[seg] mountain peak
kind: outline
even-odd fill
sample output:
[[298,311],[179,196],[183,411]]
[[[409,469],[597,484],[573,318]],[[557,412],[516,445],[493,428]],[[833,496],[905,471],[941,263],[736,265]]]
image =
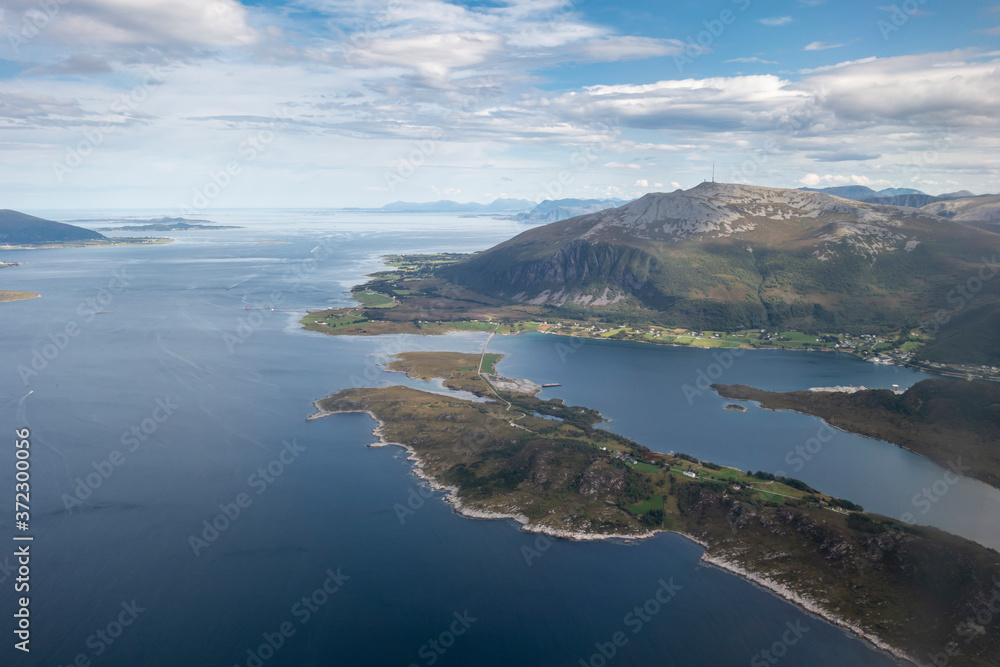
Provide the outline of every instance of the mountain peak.
[[898,209],[853,201],[819,192],[728,183],[704,182],[688,190],[669,193],[650,193],[626,205],[578,218],[580,239],[592,240],[621,241],[625,235],[637,240],[658,241],[677,241],[695,236],[724,237],[750,232],[762,226],[799,219],[815,220],[831,216],[845,222],[892,227],[902,212]]

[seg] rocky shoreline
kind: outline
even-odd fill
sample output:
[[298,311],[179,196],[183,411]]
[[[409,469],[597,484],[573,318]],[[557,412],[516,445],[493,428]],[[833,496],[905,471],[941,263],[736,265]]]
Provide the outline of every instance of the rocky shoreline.
[[835,625],[845,628],[863,640],[868,642],[879,649],[914,665],[921,664],[907,653],[888,644],[875,635],[868,633],[856,625],[823,608],[819,603],[808,597],[795,592],[784,585],[774,581],[765,575],[750,571],[736,563],[719,556],[710,556],[707,551],[701,557],[701,561],[743,578],[801,608]]
[[313,403],[317,412],[306,418],[310,421],[335,414],[362,413],[369,415],[377,424],[371,433],[378,441],[367,445],[371,447],[398,446],[407,451],[407,459],[413,463],[413,475],[427,482],[431,489],[447,493],[445,499],[457,514],[468,518],[481,519],[512,519],[519,523],[522,531],[577,541],[618,540],[646,539],[662,532],[674,532],[704,548],[701,561],[740,577],[823,619],[828,622],[846,629],[873,646],[913,665],[921,664],[905,652],[886,643],[876,636],[826,610],[814,600],[798,593],[764,575],[747,570],[737,563],[720,556],[709,555],[710,545],[697,537],[683,532],[658,530],[637,534],[610,534],[569,531],[531,523],[528,517],[516,512],[500,512],[478,509],[464,505],[458,496],[458,487],[441,484],[427,473],[417,452],[411,446],[386,440],[382,431],[384,424],[375,414],[366,410],[357,410],[330,412],[322,409],[318,400]]

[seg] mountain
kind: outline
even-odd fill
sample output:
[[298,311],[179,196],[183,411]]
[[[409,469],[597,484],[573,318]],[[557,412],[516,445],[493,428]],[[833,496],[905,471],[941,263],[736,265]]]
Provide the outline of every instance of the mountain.
[[925,194],[905,194],[901,195],[889,196],[883,197],[879,196],[861,200],[871,203],[918,208],[943,200],[941,197]]
[[[851,186],[839,186],[823,188],[801,188],[801,190],[809,192],[818,192],[858,201],[861,201],[865,199],[880,196],[878,192],[866,186],[853,185]],[[889,193],[881,196],[891,196]]]
[[515,218],[520,221],[534,223],[548,223],[616,207],[625,204],[626,200],[612,198],[610,199],[572,199],[546,200],[540,203],[528,212],[519,213]]
[[16,211],[4,209],[0,211],[0,244],[9,245],[33,245],[105,239],[103,235],[95,231],[76,226],[35,217]]
[[[954,315],[956,283],[974,277],[993,254],[1000,252],[1000,236],[917,210],[852,201],[818,192],[705,182],[691,190],[649,194],[624,206],[536,227],[464,261],[437,270],[439,276],[472,291],[513,302],[554,306],[568,315],[611,310],[617,319],[721,330],[761,326],[798,327],[807,330],[866,332],[914,326],[942,309]],[[983,281],[977,287],[976,306],[988,307],[1000,301],[1000,281]]]
[[962,222],[985,222],[995,224],[1000,223],[1000,195],[983,195],[952,199],[941,201],[925,206],[920,210],[926,214]]
[[876,191],[866,186],[853,185],[851,186],[837,186],[818,189],[814,188],[801,188],[802,190],[812,192],[818,192],[858,201],[868,201],[908,195],[918,195],[931,196],[919,190],[908,188],[888,188],[878,191]]
[[800,189],[811,192],[819,192],[857,201],[886,205],[920,208],[939,202],[968,198],[976,198],[975,194],[966,190],[938,195],[930,195],[911,188],[887,188],[877,192],[865,186],[838,186],[820,189],[806,188]]
[[461,203],[449,200],[444,200],[433,202],[395,202],[384,206],[379,210],[397,212],[445,212],[470,213],[518,212],[527,210],[535,206],[535,202],[522,199],[498,199],[488,204],[481,204],[473,202]]

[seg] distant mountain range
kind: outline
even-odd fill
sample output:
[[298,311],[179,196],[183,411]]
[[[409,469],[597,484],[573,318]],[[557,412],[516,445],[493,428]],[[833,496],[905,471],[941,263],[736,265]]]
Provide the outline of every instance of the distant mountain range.
[[536,223],[548,223],[620,206],[629,202],[621,199],[612,198],[608,199],[574,199],[544,200],[529,211],[517,214],[516,219],[523,222]]
[[[512,302],[554,306],[567,312],[614,310],[615,320],[669,324],[697,329],[732,330],[750,326],[787,327],[828,331],[871,332],[914,326],[944,310],[957,322],[964,318],[969,328],[1000,330],[1000,280],[979,282],[975,298],[956,300],[956,283],[972,278],[1000,252],[1000,236],[957,220],[918,209],[852,201],[821,192],[705,182],[687,191],[650,194],[623,206],[536,227],[464,261],[438,270],[439,275],[468,289]],[[992,359],[1000,357],[999,349],[985,356]],[[953,200],[956,211],[967,200]]]
[[463,213],[511,213],[529,210],[536,205],[533,201],[522,199],[497,199],[489,204],[482,204],[474,202],[461,203],[449,200],[444,200],[433,202],[416,203],[412,202],[396,202],[382,206],[380,210],[396,212],[440,212]]
[[36,245],[107,239],[105,236],[95,231],[76,226],[35,217],[16,211],[6,209],[0,211],[0,245]]
[[908,188],[888,188],[876,191],[866,186],[852,185],[854,186],[838,186],[819,189],[811,188],[800,188],[805,191],[820,192],[858,201],[900,206],[914,207],[919,208],[937,202],[963,198],[976,197],[975,194],[966,190],[938,195],[930,195],[919,190]]
[[984,223],[988,225],[1000,223],[1000,195],[978,195],[966,190],[938,195],[930,195],[917,190],[905,188],[889,188],[877,192],[865,186],[840,186],[821,189],[801,188],[805,191],[818,192],[869,203],[918,208],[929,214],[973,224]]

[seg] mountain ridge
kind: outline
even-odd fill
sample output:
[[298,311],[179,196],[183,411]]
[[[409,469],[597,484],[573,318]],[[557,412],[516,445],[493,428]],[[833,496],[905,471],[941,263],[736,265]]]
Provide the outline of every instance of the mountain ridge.
[[[895,329],[917,323],[948,305],[949,292],[961,276],[972,276],[991,254],[1000,252],[1000,236],[916,209],[860,202],[820,192],[707,182],[683,192],[651,193],[622,206],[533,228],[466,260],[441,269],[437,275],[464,288],[510,302],[549,306],[566,311],[616,310],[618,318],[716,330],[731,330],[749,326],[792,326],[861,332]],[[1000,298],[1000,282],[984,284],[979,299]]]

